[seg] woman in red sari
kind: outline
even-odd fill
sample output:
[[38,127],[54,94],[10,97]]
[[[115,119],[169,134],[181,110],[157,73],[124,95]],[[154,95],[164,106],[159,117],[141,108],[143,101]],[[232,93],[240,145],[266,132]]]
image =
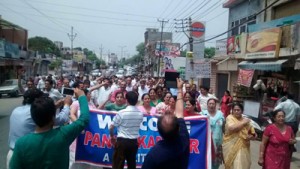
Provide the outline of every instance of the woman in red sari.
[[294,134],[292,128],[284,123],[285,121],[285,112],[279,109],[275,111],[274,111],[272,115],[273,119],[272,119],[274,123],[270,125],[265,129],[261,145],[260,146],[260,152],[258,164],[264,167],[262,168],[264,169],[289,169],[290,167],[291,160],[292,154],[292,147],[296,142]]
[[221,104],[221,111],[223,114],[225,119],[230,113],[230,111],[232,107],[232,98],[229,91],[227,89],[224,93],[224,96],[222,97]]

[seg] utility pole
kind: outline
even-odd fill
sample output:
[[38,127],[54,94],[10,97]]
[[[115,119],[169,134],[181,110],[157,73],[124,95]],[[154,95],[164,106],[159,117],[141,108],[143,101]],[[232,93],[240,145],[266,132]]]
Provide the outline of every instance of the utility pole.
[[123,49],[127,46],[119,46],[121,49],[121,58],[123,58]]
[[162,23],[161,24],[161,30],[160,45],[160,49],[158,61],[158,72],[157,73],[159,78],[160,76],[160,62],[162,55],[162,42],[163,38],[162,40],[163,34],[164,24],[169,22],[167,21],[169,20],[159,20],[158,18],[158,22]]
[[[189,52],[193,52],[193,45],[192,28],[192,20],[190,16],[187,20],[187,18],[185,19],[175,19],[175,21],[180,21],[180,23],[174,23],[177,25],[181,25],[178,27],[179,26],[175,26],[176,29],[181,29],[180,31],[176,30],[176,32],[183,32],[187,37],[189,41]],[[192,59],[190,59],[189,62],[191,66],[192,71],[194,71],[194,60]],[[194,78],[192,75],[191,80],[191,84],[195,83],[194,82]],[[187,31],[190,33],[188,35],[186,32]],[[186,30],[186,28],[187,28],[189,29]]]
[[73,42],[75,39],[77,35],[77,33],[74,34],[73,31],[73,25],[71,28],[71,34],[68,33],[68,36],[71,41],[71,56],[73,60]]
[[100,48],[99,46],[100,52],[100,68],[102,65],[102,53],[104,48],[102,47],[102,43]]

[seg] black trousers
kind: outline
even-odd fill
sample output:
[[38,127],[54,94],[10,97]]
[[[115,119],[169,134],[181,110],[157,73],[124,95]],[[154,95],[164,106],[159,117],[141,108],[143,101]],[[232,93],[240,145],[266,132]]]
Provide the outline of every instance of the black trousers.
[[116,142],[113,155],[113,159],[112,163],[113,169],[124,169],[125,159],[127,162],[128,169],[136,169],[136,156],[138,148],[138,144],[137,139],[131,139],[121,138],[117,138],[117,142]]

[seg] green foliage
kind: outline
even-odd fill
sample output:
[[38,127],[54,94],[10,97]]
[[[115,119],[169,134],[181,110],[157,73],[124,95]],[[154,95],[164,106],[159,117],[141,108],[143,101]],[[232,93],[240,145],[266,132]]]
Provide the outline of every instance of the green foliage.
[[42,53],[49,54],[54,54],[59,57],[61,57],[61,54],[59,49],[52,41],[45,37],[41,37],[37,36],[28,39],[28,47],[29,49],[34,51],[38,51]]
[[55,70],[56,69],[57,70],[62,64],[62,60],[61,59],[57,59],[53,61],[49,64],[49,69],[51,70]]
[[215,48],[213,47],[209,47],[211,48],[205,48],[204,55],[205,58],[212,58],[215,54]]
[[88,57],[86,58],[92,62],[96,62],[96,66],[99,68],[100,65],[104,65],[106,64],[104,60],[103,59],[99,59],[94,52],[89,50],[90,49],[84,48],[83,50],[84,54]]
[[129,65],[127,64],[134,65],[141,63],[143,60],[143,58],[145,54],[145,46],[143,42],[141,43],[140,43],[136,46],[136,50],[138,53],[131,57],[127,59],[123,58],[122,57],[122,62],[119,63],[119,66],[123,67],[123,65]]

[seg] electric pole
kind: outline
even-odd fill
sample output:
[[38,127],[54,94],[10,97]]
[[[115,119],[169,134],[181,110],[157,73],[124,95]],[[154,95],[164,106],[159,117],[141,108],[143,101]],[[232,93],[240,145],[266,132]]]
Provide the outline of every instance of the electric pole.
[[157,71],[158,77],[160,77],[160,62],[162,55],[162,46],[163,34],[164,24],[169,22],[167,21],[169,20],[161,20],[157,19],[159,20],[157,21],[161,23],[161,30],[160,45],[160,49],[158,63],[158,73]]
[[100,48],[99,46],[100,54],[100,68],[102,65],[102,53],[104,48],[102,47],[102,43]]
[[124,53],[123,49],[127,46],[119,46],[121,49],[121,58],[123,58],[123,51]]
[[77,35],[77,33],[74,34],[73,31],[73,25],[71,28],[71,34],[68,33],[68,36],[71,41],[71,56],[73,60],[73,42],[75,39]]

